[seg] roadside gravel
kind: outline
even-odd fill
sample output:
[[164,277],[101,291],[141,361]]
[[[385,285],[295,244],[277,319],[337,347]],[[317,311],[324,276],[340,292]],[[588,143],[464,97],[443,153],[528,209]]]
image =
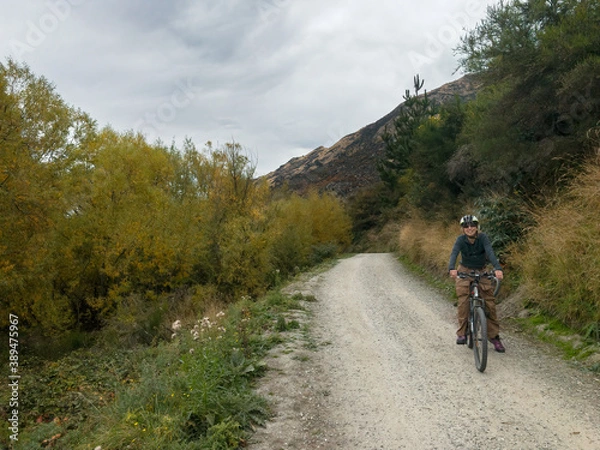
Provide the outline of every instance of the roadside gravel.
[[507,350],[505,354],[490,352],[486,371],[480,374],[474,367],[472,350],[455,344],[455,307],[428,285],[404,269],[391,254],[361,254],[341,261],[330,270],[290,286],[290,291],[314,295],[316,302],[306,302],[307,311],[295,311],[295,318],[306,325],[290,343],[275,350],[266,361],[271,369],[257,390],[271,400],[275,415],[266,427],[257,430],[248,447],[252,450],[309,449],[384,450],[407,449],[600,449],[600,380],[598,375],[573,368],[550,349],[514,332],[501,332]]

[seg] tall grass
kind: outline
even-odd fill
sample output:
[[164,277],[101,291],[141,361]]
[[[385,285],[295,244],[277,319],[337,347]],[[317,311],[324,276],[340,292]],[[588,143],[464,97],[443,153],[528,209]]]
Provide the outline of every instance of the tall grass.
[[445,275],[451,250],[456,238],[460,232],[460,227],[456,224],[448,224],[440,222],[428,221],[418,216],[413,215],[413,218],[403,223],[398,236],[398,248],[400,253],[405,256],[412,262],[427,269],[437,275]]
[[530,303],[546,313],[556,317],[564,323],[600,340],[600,165],[596,162],[591,162],[574,184],[550,206],[536,213],[538,226],[530,233],[525,246],[513,249],[514,261],[522,273]]

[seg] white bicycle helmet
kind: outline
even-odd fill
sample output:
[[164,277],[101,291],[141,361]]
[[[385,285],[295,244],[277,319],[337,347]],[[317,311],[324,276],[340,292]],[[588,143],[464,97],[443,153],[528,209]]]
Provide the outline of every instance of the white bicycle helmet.
[[473,223],[479,228],[479,221],[477,217],[473,215],[464,215],[460,220],[460,224],[462,228],[466,225],[464,224]]

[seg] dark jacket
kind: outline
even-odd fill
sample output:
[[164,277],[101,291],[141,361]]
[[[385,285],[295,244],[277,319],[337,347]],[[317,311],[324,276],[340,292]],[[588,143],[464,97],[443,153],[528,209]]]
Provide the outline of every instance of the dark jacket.
[[502,270],[499,262],[495,255],[488,237],[485,233],[479,232],[473,244],[468,241],[468,237],[464,234],[459,236],[456,240],[451,253],[448,267],[448,271],[456,269],[456,264],[459,253],[461,254],[461,264],[470,269],[483,269],[488,262],[492,264],[495,270]]

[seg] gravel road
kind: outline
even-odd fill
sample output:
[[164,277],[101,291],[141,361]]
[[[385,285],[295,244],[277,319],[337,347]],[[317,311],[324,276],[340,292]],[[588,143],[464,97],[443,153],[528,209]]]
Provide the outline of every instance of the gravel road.
[[306,449],[385,450],[408,449],[600,449],[600,380],[598,375],[574,368],[545,346],[514,332],[501,332],[507,350],[505,354],[489,353],[487,370],[482,374],[475,369],[472,350],[455,344],[455,307],[436,291],[402,267],[391,254],[361,254],[340,261],[328,271],[291,286],[293,290],[315,295],[317,302],[307,302],[308,313],[296,312],[296,318],[309,325],[291,343],[275,351],[267,360],[270,370],[258,390],[272,401],[275,417],[266,427],[258,429],[248,447],[252,450]]

